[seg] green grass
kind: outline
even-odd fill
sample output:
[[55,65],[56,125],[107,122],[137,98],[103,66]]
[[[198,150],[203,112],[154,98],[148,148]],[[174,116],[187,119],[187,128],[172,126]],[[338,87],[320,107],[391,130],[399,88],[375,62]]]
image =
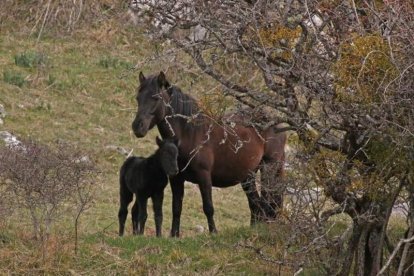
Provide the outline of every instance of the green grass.
[[20,87],[22,87],[26,82],[25,77],[22,73],[15,71],[7,70],[3,72],[3,81],[6,83]]
[[47,61],[47,57],[45,54],[41,53],[28,51],[28,52],[19,53],[14,56],[15,65],[22,67],[33,68],[44,65],[46,65]]

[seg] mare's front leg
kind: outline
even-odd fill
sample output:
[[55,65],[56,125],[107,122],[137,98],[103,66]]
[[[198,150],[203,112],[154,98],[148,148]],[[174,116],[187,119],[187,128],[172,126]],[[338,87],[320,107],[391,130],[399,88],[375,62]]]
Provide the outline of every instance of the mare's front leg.
[[138,225],[139,221],[138,218],[139,212],[138,201],[138,197],[136,197],[136,199],[131,211],[132,219],[133,231],[133,235],[137,235],[138,233]]
[[155,193],[152,197],[153,204],[154,218],[156,229],[156,235],[157,237],[161,237],[162,235],[162,226],[163,216],[162,207],[163,203],[164,193],[162,190],[160,193]]
[[214,209],[212,199],[212,186],[211,175],[209,171],[207,170],[203,170],[199,172],[198,171],[199,183],[199,188],[201,193],[203,205],[203,210],[207,218],[208,224],[209,229],[210,233],[217,233],[217,231],[214,220]]
[[170,178],[170,183],[172,191],[173,198],[172,201],[172,209],[173,217],[172,221],[171,234],[170,232],[171,237],[179,237],[180,235],[180,220],[182,209],[182,205],[184,193],[184,180],[183,178],[179,176],[174,176],[176,177]]
[[255,224],[262,219],[263,219],[262,209],[260,205],[261,199],[259,193],[258,193],[255,181],[256,175],[257,174],[253,173],[248,177],[248,179],[242,182],[241,185],[247,197],[250,211],[251,213],[251,225]]
[[138,234],[140,235],[144,234],[144,231],[145,225],[147,218],[147,207],[148,197],[143,196],[139,196],[138,198],[137,196],[138,208]]

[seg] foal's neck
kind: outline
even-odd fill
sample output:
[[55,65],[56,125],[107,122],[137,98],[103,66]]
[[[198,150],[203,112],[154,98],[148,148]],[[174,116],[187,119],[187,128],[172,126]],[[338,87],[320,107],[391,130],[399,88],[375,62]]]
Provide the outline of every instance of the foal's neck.
[[159,172],[161,169],[164,174],[165,172],[161,164],[160,155],[160,150],[158,149],[157,151],[146,159],[149,167],[149,169]]

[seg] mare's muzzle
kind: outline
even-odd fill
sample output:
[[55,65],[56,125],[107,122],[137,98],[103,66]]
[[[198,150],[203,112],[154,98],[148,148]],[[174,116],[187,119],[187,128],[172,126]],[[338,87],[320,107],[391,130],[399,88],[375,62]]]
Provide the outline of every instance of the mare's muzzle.
[[145,136],[147,133],[150,127],[150,125],[153,116],[148,116],[151,118],[144,118],[146,119],[136,117],[132,124],[132,129],[134,133],[137,138],[141,138]]

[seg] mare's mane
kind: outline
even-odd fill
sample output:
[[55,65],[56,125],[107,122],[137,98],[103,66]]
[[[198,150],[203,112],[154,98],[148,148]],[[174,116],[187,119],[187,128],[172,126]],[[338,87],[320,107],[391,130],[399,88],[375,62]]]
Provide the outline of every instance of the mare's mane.
[[192,116],[198,113],[199,112],[199,108],[197,103],[195,99],[191,96],[184,93],[183,93],[179,87],[173,85],[168,88],[169,92],[171,93],[170,104],[171,107],[173,111],[173,114],[179,114],[185,116]]

